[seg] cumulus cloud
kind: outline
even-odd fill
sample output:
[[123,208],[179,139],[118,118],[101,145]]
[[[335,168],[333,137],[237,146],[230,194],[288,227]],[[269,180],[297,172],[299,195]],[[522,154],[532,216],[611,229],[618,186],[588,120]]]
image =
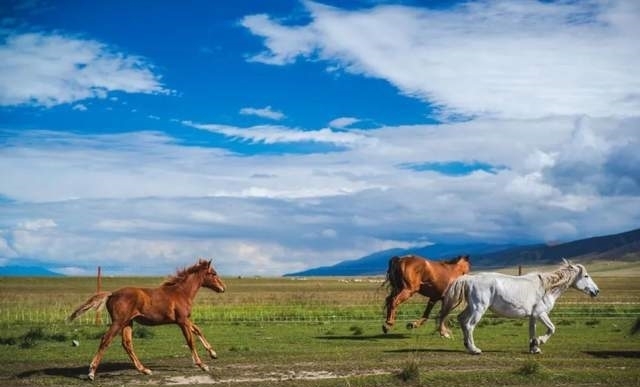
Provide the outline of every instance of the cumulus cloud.
[[0,37],[0,105],[6,106],[21,105],[31,105],[48,107],[93,98],[106,98],[110,92],[141,93],[154,94],[170,92],[162,84],[152,65],[142,57],[119,52],[114,48],[100,42],[57,33],[31,32],[29,33],[13,33]]
[[290,25],[265,15],[246,16],[241,23],[254,34],[263,38],[265,50],[252,56],[250,60],[272,65],[287,65],[299,60],[320,60],[326,62],[328,67],[389,81],[403,93],[423,100],[438,107],[443,118],[454,115],[523,118],[534,118],[555,115],[589,114],[593,116],[635,116],[640,108],[640,80],[635,74],[640,65],[640,52],[634,48],[640,32],[640,6],[634,2],[620,0],[604,2],[551,2],[527,1],[515,3],[489,0],[463,3],[452,8],[430,9],[396,5],[382,5],[362,10],[346,10],[309,1],[305,2],[311,21],[301,25]]
[[[184,145],[169,136],[151,131],[104,136],[34,131],[13,132],[1,146],[0,169],[6,172],[0,183],[0,195],[10,200],[0,202],[0,252],[2,257],[37,256],[77,271],[79,261],[110,263],[114,270],[126,270],[128,262],[155,262],[141,269],[161,275],[204,254],[213,258],[222,272],[237,274],[278,274],[365,255],[378,250],[434,242],[477,240],[498,242],[565,240],[634,228],[640,218],[640,200],[636,192],[638,171],[634,149],[637,145],[637,119],[604,119],[559,117],[536,120],[478,120],[442,125],[413,125],[330,133],[319,138],[350,144],[339,152],[326,153],[237,155],[227,150]],[[237,141],[277,144],[283,141],[309,141],[311,137],[300,137],[299,130],[282,126],[245,128],[190,123]],[[432,170],[414,170],[401,167],[407,163],[447,162],[464,160],[504,166],[490,174],[481,170],[457,177]],[[592,189],[585,189],[584,181],[593,181]],[[312,128],[306,136],[320,136]],[[29,216],[37,209],[38,217]]]
[[286,116],[282,112],[276,111],[271,108],[271,106],[268,106],[264,108],[257,108],[245,107],[240,110],[240,114],[247,115],[254,115],[259,117],[266,118],[273,120],[283,120]]

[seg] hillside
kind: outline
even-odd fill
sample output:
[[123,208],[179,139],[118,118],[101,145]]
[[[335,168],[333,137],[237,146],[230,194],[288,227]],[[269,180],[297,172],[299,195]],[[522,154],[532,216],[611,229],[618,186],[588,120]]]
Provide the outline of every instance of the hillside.
[[560,262],[561,258],[589,260],[605,259],[610,261],[621,260],[640,260],[640,228],[623,233],[593,237],[555,245],[539,244],[520,246],[481,244],[463,244],[433,245],[410,249],[394,249],[382,251],[357,259],[344,261],[334,265],[315,268],[295,273],[286,274],[285,276],[344,276],[367,275],[380,275],[386,272],[388,261],[394,255],[416,254],[438,260],[464,254],[471,255],[472,266],[474,270],[520,265],[540,265]]

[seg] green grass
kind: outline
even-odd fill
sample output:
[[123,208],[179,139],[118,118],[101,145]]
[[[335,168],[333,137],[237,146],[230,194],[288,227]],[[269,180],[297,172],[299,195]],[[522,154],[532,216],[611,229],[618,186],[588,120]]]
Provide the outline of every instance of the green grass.
[[[583,385],[640,386],[640,334],[632,335],[640,307],[640,282],[636,279],[596,278],[602,295],[594,300],[572,290],[562,298],[550,316],[557,326],[556,333],[537,356],[528,354],[528,323],[524,320],[510,320],[487,315],[475,333],[476,344],[485,351],[479,356],[468,355],[464,349],[459,328],[453,326],[454,340],[440,339],[432,320],[420,329],[405,330],[405,323],[420,316],[426,300],[418,295],[402,307],[397,326],[387,335],[381,334],[382,308],[385,292],[374,282],[343,282],[333,279],[298,281],[287,279],[227,279],[228,293],[220,294],[202,290],[196,300],[193,317],[217,352],[219,360],[208,359],[200,345],[199,354],[213,368],[208,375],[193,366],[178,326],[143,327],[135,325],[134,347],[142,362],[155,372],[152,376],[138,375],[117,339],[107,351],[93,384],[105,386],[167,384],[205,376],[223,385],[246,386],[396,386],[400,385],[493,386]],[[66,316],[95,290],[92,279],[69,278],[32,280],[0,278],[0,385],[23,386],[75,386],[88,384],[84,376],[106,326],[107,316],[103,315],[103,325],[95,326],[95,314],[89,313],[78,322],[65,323]],[[104,288],[111,289],[126,285],[156,286],[160,278],[105,278]],[[325,379],[309,380],[314,375]]]

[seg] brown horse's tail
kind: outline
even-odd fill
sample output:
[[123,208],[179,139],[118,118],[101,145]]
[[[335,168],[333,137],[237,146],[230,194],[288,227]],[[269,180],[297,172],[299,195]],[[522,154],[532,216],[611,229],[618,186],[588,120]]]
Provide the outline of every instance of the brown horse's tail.
[[442,335],[444,335],[445,321],[447,317],[461,302],[465,301],[468,287],[467,276],[464,275],[451,282],[443,294],[442,304],[438,319],[439,324],[440,322],[440,331]]
[[397,289],[401,288],[402,284],[402,278],[399,265],[400,257],[394,255],[389,261],[385,280],[382,285],[382,286],[389,284],[393,294]]
[[74,310],[72,314],[68,317],[67,321],[72,321],[81,315],[88,311],[92,309],[101,310],[112,293],[110,292],[99,292],[91,297],[84,303]]

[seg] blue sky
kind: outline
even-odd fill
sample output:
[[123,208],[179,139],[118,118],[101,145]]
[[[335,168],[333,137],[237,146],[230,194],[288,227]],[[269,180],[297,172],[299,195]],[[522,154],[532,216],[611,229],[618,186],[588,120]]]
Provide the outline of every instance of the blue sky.
[[0,10],[0,265],[41,264],[67,274],[91,274],[98,263],[114,274],[161,274],[192,263],[198,256],[213,257],[221,273],[274,275],[359,257],[382,249],[448,242],[521,242],[560,241],[628,230],[640,226],[640,79],[636,74],[640,64],[640,6],[632,0],[567,2],[453,1],[363,1],[193,2],[155,2],[7,1]]

